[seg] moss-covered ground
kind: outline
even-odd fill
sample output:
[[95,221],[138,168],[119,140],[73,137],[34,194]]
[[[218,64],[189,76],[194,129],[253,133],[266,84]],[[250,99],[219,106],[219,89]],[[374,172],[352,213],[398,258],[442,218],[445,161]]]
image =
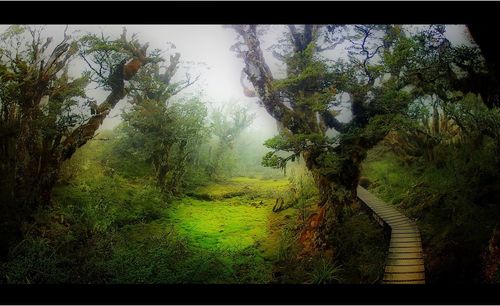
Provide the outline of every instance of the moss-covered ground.
[[[317,193],[312,177],[298,167],[287,175],[240,177],[230,178],[222,182],[207,182],[200,187],[191,189],[178,198],[162,195],[148,171],[149,165],[136,162],[133,169],[114,161],[112,154],[107,154],[99,142],[92,142],[81,150],[66,164],[60,182],[54,191],[52,206],[36,214],[32,232],[16,249],[9,260],[0,266],[0,274],[5,275],[6,283],[205,283],[313,283],[336,282],[372,282],[378,269],[367,269],[365,262],[371,265],[374,248],[379,247],[378,237],[364,219],[344,231],[336,245],[345,245],[339,255],[345,254],[346,259],[340,257],[332,261],[323,257],[297,261],[297,236],[303,223],[317,207]],[[284,199],[285,209],[275,214],[273,208],[278,198]],[[360,253],[347,262],[347,257]],[[355,242],[344,244],[353,237]],[[357,272],[352,275],[346,273],[352,270]]]
[[[251,283],[266,283],[272,281],[272,266],[279,236],[273,233],[282,229],[274,225],[277,219],[293,214],[293,208],[282,214],[274,214],[272,210],[276,197],[281,195],[288,189],[288,179],[268,179],[237,177],[223,183],[211,184],[200,188],[187,197],[175,200],[165,205],[160,218],[153,221],[126,226],[121,232],[122,239],[115,249],[115,257],[121,258],[114,263],[127,262],[126,258],[138,246],[144,246],[151,238],[175,234],[175,240],[181,242],[185,253],[172,257],[172,264],[184,268],[176,270],[177,278],[171,279],[164,277],[162,271],[158,271],[156,276],[146,275],[142,277],[123,271],[125,278],[119,277],[115,281],[132,282],[142,278],[149,282],[153,276],[153,282]],[[145,257],[164,252],[156,245],[157,250],[151,254],[143,254]],[[141,263],[134,262],[133,269],[140,267]],[[167,248],[173,247],[168,243],[163,246]]]

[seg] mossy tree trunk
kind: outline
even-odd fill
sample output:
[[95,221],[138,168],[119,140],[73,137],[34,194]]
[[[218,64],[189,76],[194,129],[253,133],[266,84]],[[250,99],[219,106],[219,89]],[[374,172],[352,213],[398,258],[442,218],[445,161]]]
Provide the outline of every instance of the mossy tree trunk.
[[[18,65],[18,68],[29,64],[31,69],[12,69],[20,75],[14,78],[8,75],[9,70],[5,69],[0,77],[9,78],[5,86],[18,89],[10,96],[2,96],[2,115],[0,119],[0,133],[5,134],[0,139],[0,169],[2,173],[0,184],[0,194],[2,198],[0,208],[0,256],[5,256],[9,248],[21,239],[24,225],[32,221],[33,214],[36,210],[49,204],[53,188],[58,178],[62,163],[71,157],[77,149],[93,138],[96,131],[117,103],[126,96],[124,71],[127,65],[125,59],[113,68],[108,81],[111,86],[111,92],[103,103],[98,106],[93,115],[81,124],[70,115],[65,117],[67,101],[79,97],[85,97],[84,90],[88,81],[84,78],[72,80],[67,77],[67,69],[70,58],[76,53],[75,46],[68,43],[69,37],[65,35],[64,40],[56,47],[46,62],[37,55],[43,53],[48,44],[42,44],[41,40],[33,36],[32,50],[35,55],[34,59],[18,59],[18,62],[1,65]],[[150,59],[146,57],[146,48],[139,48],[137,44],[126,42],[125,31],[122,37],[123,46],[133,57],[145,65]],[[41,104],[44,97],[48,99],[48,110]],[[137,71],[127,76],[132,77]],[[61,123],[62,118],[67,121]]]
[[[292,51],[282,57],[287,67],[287,78],[280,80],[275,80],[266,62],[261,49],[256,25],[233,26],[242,40],[233,46],[239,57],[243,58],[245,65],[244,72],[254,88],[257,96],[270,115],[275,118],[281,128],[280,133],[283,137],[268,141],[266,145],[276,151],[266,155],[265,160],[270,166],[285,165],[288,160],[293,160],[301,154],[306,162],[307,168],[311,171],[320,192],[320,211],[325,213],[318,213],[315,217],[321,216],[322,230],[326,235],[336,223],[342,222],[345,209],[356,200],[356,190],[360,175],[360,164],[366,156],[366,151],[380,141],[389,131],[389,127],[396,114],[404,110],[409,100],[406,95],[399,92],[406,85],[393,80],[387,83],[389,93],[395,97],[387,98],[382,90],[374,89],[375,80],[383,77],[368,69],[368,62],[383,46],[377,47],[375,51],[368,50],[365,43],[376,29],[389,32],[392,28],[376,28],[376,26],[361,26],[356,28],[362,36],[361,52],[365,57],[360,70],[358,65],[352,66],[359,71],[355,73],[341,65],[337,67],[340,71],[332,72],[325,62],[316,56],[318,51],[325,50],[324,46],[319,47],[317,43],[321,27],[314,25],[305,25],[299,30],[296,26],[289,25],[289,40],[292,46]],[[340,112],[330,109],[330,102],[336,100],[336,95],[343,92],[350,96],[352,119],[349,123],[340,122],[336,117]],[[288,159],[273,155],[277,151],[285,151],[294,153]],[[327,129],[332,129],[338,133],[339,137],[335,140],[326,136]],[[328,49],[343,41],[341,38],[325,48]],[[390,48],[391,42],[383,40],[384,47]],[[384,105],[388,100],[392,105]],[[379,118],[372,123],[374,116]],[[397,70],[392,77],[399,74]],[[377,99],[381,95],[383,99]]]
[[[309,106],[296,104],[292,100],[292,108],[286,106],[279,90],[275,89],[275,81],[270,70],[265,61],[260,45],[255,24],[234,27],[243,39],[248,51],[239,51],[245,62],[244,71],[256,90],[257,94],[268,113],[276,119],[283,130],[293,135],[323,135],[327,128],[332,128],[342,132],[346,125],[339,122],[329,110],[317,111]],[[306,162],[306,166],[312,173],[321,195],[319,206],[325,206],[334,213],[330,217],[334,223],[342,219],[342,213],[346,205],[350,205],[356,197],[356,188],[359,177],[359,162],[348,158],[337,163],[337,170],[329,170],[327,165],[321,159],[326,153],[320,148],[314,146],[301,152]],[[314,41],[317,35],[318,27],[313,25],[306,25],[303,32],[298,31],[293,25],[289,27],[294,48],[294,54],[304,54]],[[297,95],[307,95],[312,96],[315,92],[308,92],[306,88]],[[288,67],[289,73],[293,73],[293,67]],[[301,99],[295,96],[296,100]],[[316,120],[318,116],[320,120]],[[336,154],[332,152],[328,154]]]

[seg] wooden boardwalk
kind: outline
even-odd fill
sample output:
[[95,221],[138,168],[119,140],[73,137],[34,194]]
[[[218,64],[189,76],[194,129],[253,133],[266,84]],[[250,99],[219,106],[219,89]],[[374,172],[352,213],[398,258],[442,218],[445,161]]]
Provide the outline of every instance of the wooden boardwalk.
[[411,220],[390,205],[382,201],[362,187],[358,185],[357,192],[358,198],[370,208],[373,213],[375,218],[382,225],[387,225],[391,230],[391,236],[388,256],[386,260],[385,270],[383,280],[383,284],[425,284],[425,273],[420,234],[417,225]]

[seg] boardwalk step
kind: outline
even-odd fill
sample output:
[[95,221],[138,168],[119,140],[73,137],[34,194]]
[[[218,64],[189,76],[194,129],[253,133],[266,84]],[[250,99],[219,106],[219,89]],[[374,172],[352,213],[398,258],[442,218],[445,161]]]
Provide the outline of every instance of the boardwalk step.
[[412,238],[416,238],[420,239],[420,234],[418,233],[412,232],[414,233],[396,233],[392,232],[391,237],[391,239],[396,238],[407,238],[411,237]]
[[383,281],[383,284],[387,284],[387,285],[391,284],[395,285],[406,284],[425,284],[425,280],[420,280],[422,281]]
[[419,245],[415,247],[416,246],[410,246],[399,245],[392,247],[390,245],[389,249],[389,252],[392,253],[402,253],[417,252],[421,252],[422,250],[421,246]]
[[400,225],[415,226],[411,221],[406,218],[404,219],[392,220],[386,219],[386,221],[396,226],[396,225]]
[[385,217],[385,220],[388,222],[395,222],[393,223],[403,221],[410,222],[410,221],[407,217],[403,216],[396,216],[392,217]]
[[417,248],[421,249],[421,243],[419,240],[407,241],[395,240],[397,241],[391,240],[389,248],[399,248],[403,247],[407,248],[409,247],[413,248]]
[[421,258],[417,259],[399,258],[388,258],[386,262],[386,265],[402,266],[419,265],[423,265],[424,263],[423,259]]
[[399,266],[391,266],[387,265],[385,268],[385,272],[388,273],[395,273],[414,272],[424,272],[425,270],[423,265],[419,265]]
[[396,210],[391,208],[382,209],[378,209],[375,207],[374,207],[377,213],[381,213],[382,214],[386,213],[387,214],[392,213],[396,214],[397,213],[401,214]]
[[395,231],[394,229],[392,233],[397,234],[405,234],[409,235],[408,234],[412,235],[419,236],[419,232],[414,230],[402,229],[396,229]]
[[396,227],[393,227],[392,229],[392,233],[406,232],[419,233],[418,229],[412,226],[400,226]]
[[391,222],[400,221],[402,220],[398,220],[388,219],[391,218],[401,218],[398,216],[387,216],[383,214],[378,215],[387,223]]
[[415,224],[405,221],[402,221],[398,222],[394,222],[394,226],[393,224],[392,229],[396,230],[399,229],[405,228],[409,228],[413,229],[418,230],[417,226]]
[[420,252],[414,252],[412,253],[389,253],[387,257],[388,260],[395,259],[421,259],[423,258],[423,254]]
[[410,237],[392,237],[391,240],[391,245],[394,243],[412,243],[417,242],[420,244],[421,242],[420,237],[416,236],[412,236]]
[[398,281],[418,281],[425,280],[425,273],[421,272],[418,272],[414,273],[388,273],[384,274],[383,280],[386,281],[391,281],[393,280]]

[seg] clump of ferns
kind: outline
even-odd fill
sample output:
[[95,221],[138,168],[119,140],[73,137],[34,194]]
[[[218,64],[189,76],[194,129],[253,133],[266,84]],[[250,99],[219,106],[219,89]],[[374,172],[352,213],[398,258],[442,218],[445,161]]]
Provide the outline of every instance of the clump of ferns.
[[384,139],[384,143],[390,147],[394,153],[402,159],[406,163],[411,163],[417,158],[422,157],[429,162],[433,162],[439,159],[436,148],[442,145],[449,146],[462,144],[464,141],[464,136],[459,125],[444,112],[437,110],[430,117],[425,116],[416,124],[403,125],[400,129],[391,131]]
[[326,258],[322,256],[318,256],[320,257],[312,261],[312,270],[309,274],[309,283],[314,284],[324,284],[341,283],[342,281],[341,275],[342,267],[331,260]]

